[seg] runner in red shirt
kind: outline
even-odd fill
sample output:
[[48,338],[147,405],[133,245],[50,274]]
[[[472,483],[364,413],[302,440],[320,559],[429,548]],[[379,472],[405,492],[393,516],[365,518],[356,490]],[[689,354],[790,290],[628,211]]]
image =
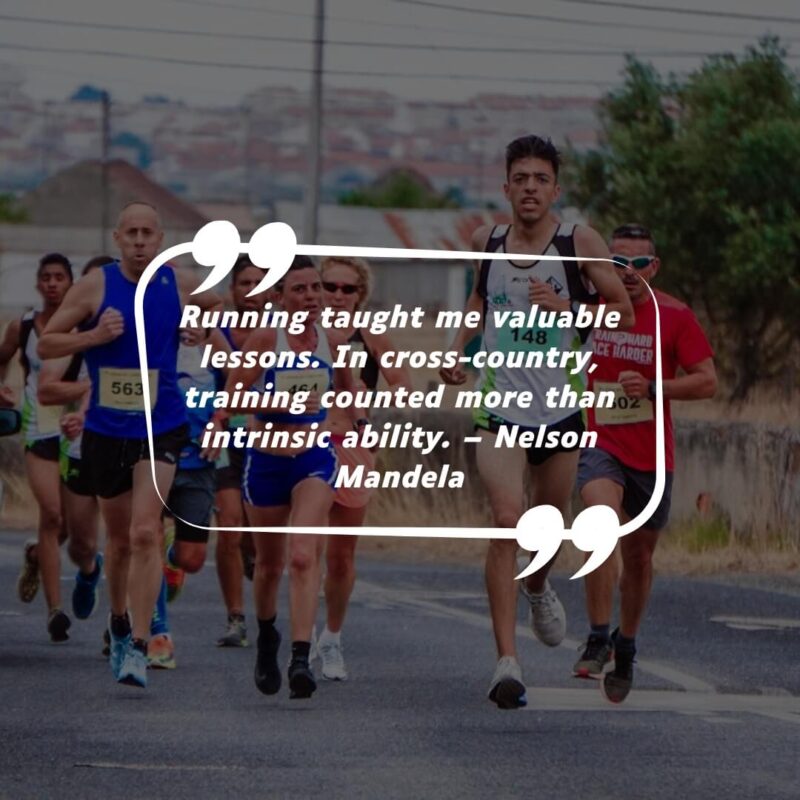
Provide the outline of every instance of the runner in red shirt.
[[[622,521],[634,518],[643,510],[653,493],[656,466],[655,381],[655,307],[647,286],[659,271],[660,263],[650,231],[639,225],[628,224],[615,229],[611,242],[612,257],[617,263],[635,310],[635,326],[624,331],[597,330],[593,338],[595,372],[590,375],[590,390],[615,390],[617,397],[613,408],[589,409],[588,428],[598,433],[597,447],[582,451],[578,471],[578,487],[585,505],[607,505],[614,509]],[[632,685],[636,635],[649,597],[652,581],[652,558],[660,531],[666,524],[669,513],[674,462],[674,442],[669,400],[695,400],[713,397],[717,383],[712,350],[693,312],[679,300],[655,290],[661,321],[661,336],[665,429],[666,483],[663,499],[645,526],[621,539],[622,573],[620,579],[620,627],[609,634],[617,567],[614,557],[585,577],[587,607],[591,630],[584,650],[572,673],[578,677],[602,679],[606,698],[616,703],[623,702]],[[614,655],[614,670],[603,676],[603,669]]]

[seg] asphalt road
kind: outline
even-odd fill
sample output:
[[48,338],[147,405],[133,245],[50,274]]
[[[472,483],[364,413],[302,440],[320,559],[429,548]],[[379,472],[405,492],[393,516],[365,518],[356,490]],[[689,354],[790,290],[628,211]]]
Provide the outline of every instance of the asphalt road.
[[[527,710],[498,711],[484,696],[495,663],[480,573],[476,569],[363,562],[345,634],[349,682],[322,685],[311,701],[290,701],[284,689],[275,699],[259,695],[251,680],[255,649],[219,650],[212,645],[224,622],[213,566],[190,578],[185,592],[171,608],[179,664],[175,671],[151,673],[147,691],[116,685],[99,651],[106,601],[91,620],[74,624],[67,645],[51,646],[46,635],[42,597],[28,607],[16,601],[14,589],[23,538],[0,533],[0,798],[200,798],[204,797],[333,798],[545,798],[552,800],[675,798],[797,798],[800,773],[800,589],[770,581],[658,579],[640,650],[635,690],[622,707],[605,703],[596,684],[569,677],[583,629],[581,586],[559,577],[554,582],[569,612],[569,641],[551,651],[537,643],[528,630],[520,603],[521,659],[529,689]],[[71,567],[64,569],[65,598],[71,590]]]

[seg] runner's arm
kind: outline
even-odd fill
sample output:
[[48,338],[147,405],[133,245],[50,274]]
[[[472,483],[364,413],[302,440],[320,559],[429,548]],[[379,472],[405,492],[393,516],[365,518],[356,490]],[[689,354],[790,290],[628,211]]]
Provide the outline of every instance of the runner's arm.
[[192,304],[198,306],[202,311],[223,310],[224,306],[222,297],[210,289],[196,295],[191,294],[201,283],[189,269],[175,267],[174,271],[182,305]]
[[[114,334],[100,325],[85,331],[76,331],[75,328],[95,314],[99,306],[104,284],[104,275],[102,270],[93,270],[69,289],[62,303],[47,324],[39,340],[37,352],[41,359],[54,359],[80,352],[107,342],[119,335],[116,331],[118,325],[114,327]],[[104,315],[116,310],[107,308]]]
[[0,382],[5,379],[8,364],[18,350],[19,341],[20,323],[20,319],[13,319],[6,327],[0,347]]
[[413,380],[411,372],[407,366],[399,367],[386,367],[381,364],[381,359],[384,353],[398,351],[387,334],[373,334],[363,329],[362,334],[366,346],[379,364],[380,371],[390,389],[406,388],[409,392],[413,390]]
[[[664,399],[669,400],[701,400],[713,397],[717,388],[717,378],[713,359],[709,357],[697,363],[684,367],[684,374],[671,379],[664,379],[662,383]],[[655,394],[650,380],[637,371],[630,370],[620,373],[619,382],[627,396],[637,398],[652,398]]]
[[610,259],[610,252],[607,245],[599,233],[585,226],[576,226],[575,234],[576,255],[580,258],[603,258],[609,261],[580,261],[580,266],[601,296],[605,299],[606,315],[610,312],[619,312],[620,321],[616,329],[627,329],[635,324],[635,315],[630,299]]
[[38,380],[38,401],[43,405],[64,405],[82,400],[91,391],[91,384],[90,380],[76,381],[63,380],[63,376],[71,361],[69,355],[61,358],[43,361]]

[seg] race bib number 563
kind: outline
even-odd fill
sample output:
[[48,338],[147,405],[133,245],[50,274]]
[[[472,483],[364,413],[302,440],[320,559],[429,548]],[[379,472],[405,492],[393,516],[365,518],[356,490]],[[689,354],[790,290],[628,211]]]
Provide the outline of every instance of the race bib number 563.
[[[99,405],[108,408],[121,411],[140,411],[144,410],[143,399],[143,389],[140,369],[101,368],[100,373],[99,398]],[[148,370],[148,379],[151,404],[151,409],[155,407],[157,401],[158,387],[158,369]]]

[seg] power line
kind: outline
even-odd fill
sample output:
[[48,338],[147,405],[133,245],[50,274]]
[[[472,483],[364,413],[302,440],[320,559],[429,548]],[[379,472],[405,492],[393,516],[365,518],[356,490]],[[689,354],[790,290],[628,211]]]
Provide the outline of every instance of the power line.
[[[57,19],[46,19],[6,14],[0,14],[0,19],[28,24],[41,24],[84,29],[125,32],[133,32],[198,37],[313,45],[318,44],[313,38],[309,38],[243,33],[224,33],[212,31],[190,30],[132,25],[125,25]],[[492,47],[461,45],[401,43],[391,42],[374,42],[359,40],[335,40],[327,39],[326,44],[331,46],[403,50],[506,54],[532,54],[573,56],[622,57],[621,49],[567,49],[556,47]],[[704,57],[712,54],[708,51],[655,50],[640,52],[642,56],[657,58]]]
[[722,12],[693,8],[650,5],[645,5],[629,2],[618,2],[614,0],[560,0],[564,2],[585,5],[621,8],[642,11],[700,16],[716,18],[726,18],[762,22],[775,22],[793,24],[800,24],[800,18],[794,17],[770,16],[762,14],[750,14],[738,12]]
[[753,39],[752,35],[665,26],[618,22],[594,21],[525,12],[514,12],[501,10],[481,8],[470,8],[455,4],[439,2],[432,0],[392,0],[398,3],[487,16],[552,22],[601,28],[640,30],[711,36],[722,38]]
[[[165,63],[202,67],[304,74],[313,72],[310,68],[275,65],[244,64],[235,62],[222,62],[128,53],[109,51],[37,46],[0,42],[0,48],[29,52],[42,52],[79,55],[92,55],[112,58]],[[554,85],[609,87],[615,85],[612,81],[601,81],[594,79],[576,79],[548,78],[537,81],[528,77],[516,77],[467,74],[388,72],[356,70],[326,69],[326,74],[353,77],[378,77],[392,79],[416,79],[458,81],[482,81],[496,83],[516,83]]]

